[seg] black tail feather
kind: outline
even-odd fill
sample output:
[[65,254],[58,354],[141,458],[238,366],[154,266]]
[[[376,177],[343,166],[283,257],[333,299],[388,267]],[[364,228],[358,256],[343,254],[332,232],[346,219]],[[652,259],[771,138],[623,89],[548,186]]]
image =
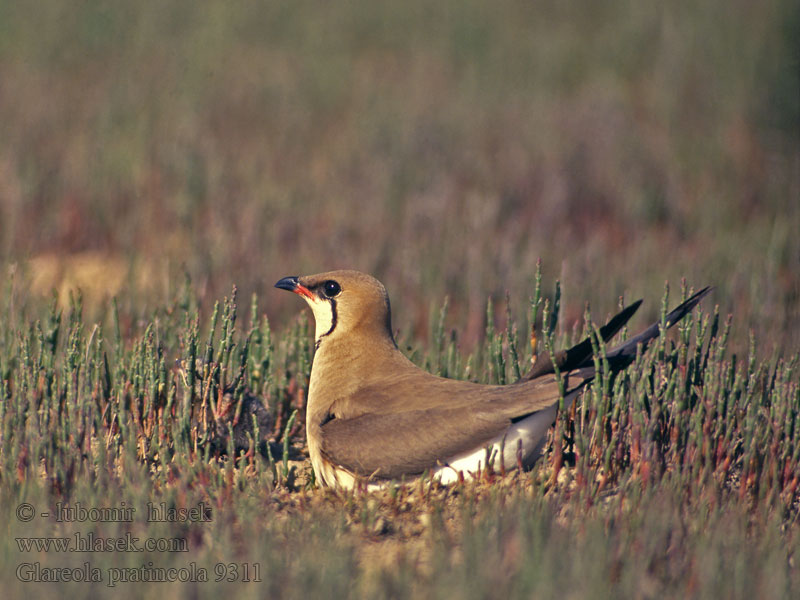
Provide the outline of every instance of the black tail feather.
[[[581,370],[579,376],[590,379],[594,374],[591,339],[588,337],[568,350],[562,350],[555,353],[555,363],[561,371],[567,372],[577,369]],[[622,369],[635,359],[638,346],[646,347],[648,343],[660,334],[660,321],[653,324],[642,332],[606,353],[609,363],[614,371]],[[604,343],[611,339],[628,321],[643,302],[639,300],[624,309],[599,330]],[[713,288],[708,286],[696,293],[677,307],[666,316],[666,328],[671,327],[687,315]],[[547,353],[541,353],[530,370],[518,381],[523,382],[555,371],[553,361]]]
[[[607,352],[606,356],[610,359],[621,357],[629,357],[631,361],[635,358],[637,351],[637,347],[641,344],[644,348],[653,339],[659,336],[661,321],[655,323],[637,335],[611,350]],[[677,323],[682,319],[707,295],[712,291],[713,287],[707,286],[689,298],[669,313],[666,317],[666,328],[668,329]]]
[[[562,350],[555,353],[555,363],[560,370],[568,371],[578,367],[592,356],[592,346],[591,339],[587,338],[567,350]],[[600,335],[604,341],[610,340],[629,320],[638,309],[642,302],[641,298],[624,309],[605,324],[600,330]],[[529,372],[522,377],[519,381],[528,381],[542,375],[555,372],[553,362],[549,354],[541,353]]]

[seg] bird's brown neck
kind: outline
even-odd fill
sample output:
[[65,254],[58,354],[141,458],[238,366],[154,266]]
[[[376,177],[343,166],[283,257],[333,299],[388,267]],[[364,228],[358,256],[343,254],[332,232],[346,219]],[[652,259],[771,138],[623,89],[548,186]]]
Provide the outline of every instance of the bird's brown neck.
[[386,336],[364,336],[351,331],[346,337],[331,336],[324,338],[317,348],[313,359],[309,386],[308,409],[309,417],[324,421],[331,406],[337,399],[348,396],[380,379],[381,374],[397,372],[411,364],[396,347],[394,340]]

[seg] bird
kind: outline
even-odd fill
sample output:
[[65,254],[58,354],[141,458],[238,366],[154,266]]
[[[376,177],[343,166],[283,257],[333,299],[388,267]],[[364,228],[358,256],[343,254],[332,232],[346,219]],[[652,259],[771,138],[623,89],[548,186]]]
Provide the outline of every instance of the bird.
[[[529,371],[516,382],[505,385],[488,385],[436,376],[417,366],[400,351],[393,335],[389,297],[383,284],[372,276],[353,270],[336,270],[313,275],[283,277],[274,286],[300,295],[310,306],[315,322],[315,339],[306,408],[307,445],[316,480],[324,487],[351,489],[364,486],[370,489],[395,481],[411,481],[427,476],[446,484],[476,476],[488,463],[508,469],[531,466],[541,454],[549,428],[554,424],[563,388],[563,406],[567,409],[595,375],[591,337],[566,350],[540,354]],[[659,335],[661,323],[656,323],[605,354],[612,371],[619,371],[635,359],[638,349]],[[604,341],[610,340],[640,307],[641,299],[623,309],[598,331]],[[667,327],[675,324],[695,307],[713,288],[704,287],[666,316]]]

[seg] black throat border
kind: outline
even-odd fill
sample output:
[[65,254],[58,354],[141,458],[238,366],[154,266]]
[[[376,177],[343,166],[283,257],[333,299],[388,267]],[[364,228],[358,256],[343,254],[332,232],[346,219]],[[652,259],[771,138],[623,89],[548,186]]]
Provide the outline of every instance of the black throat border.
[[325,333],[318,338],[315,343],[315,351],[318,349],[324,337],[330,335],[334,330],[337,324],[337,308],[335,299],[331,298],[325,299],[331,304],[332,316],[332,321],[330,329]]

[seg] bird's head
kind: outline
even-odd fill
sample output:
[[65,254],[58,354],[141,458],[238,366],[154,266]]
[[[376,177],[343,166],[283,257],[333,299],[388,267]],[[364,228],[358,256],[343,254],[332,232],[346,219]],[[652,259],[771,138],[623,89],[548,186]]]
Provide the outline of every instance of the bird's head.
[[350,270],[337,270],[314,275],[285,277],[276,283],[275,287],[291,291],[304,298],[312,309],[316,325],[316,343],[318,347],[322,342],[339,338],[344,334],[373,336],[374,340],[389,340],[393,345],[389,299],[383,284],[374,278],[361,272]]

